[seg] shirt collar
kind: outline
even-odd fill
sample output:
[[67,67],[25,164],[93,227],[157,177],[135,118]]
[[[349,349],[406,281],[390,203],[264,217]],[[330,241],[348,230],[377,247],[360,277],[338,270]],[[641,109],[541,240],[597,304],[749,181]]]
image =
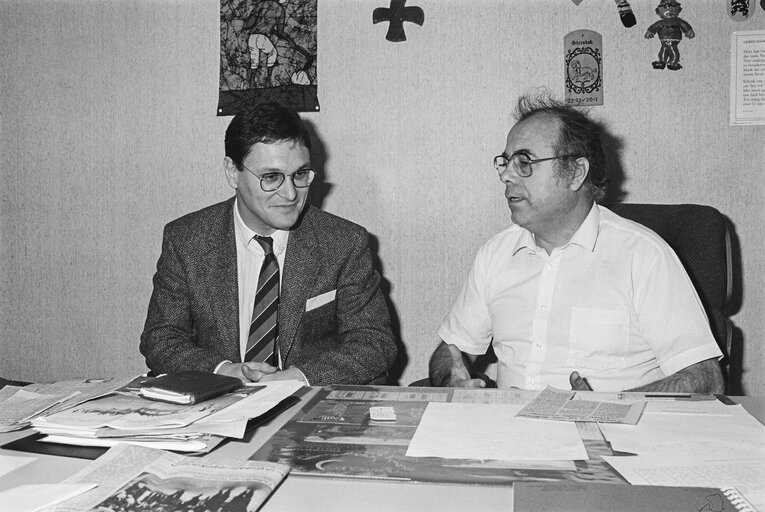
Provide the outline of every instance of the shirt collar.
[[592,252],[593,251],[599,234],[600,218],[600,212],[597,203],[593,202],[591,209],[587,216],[567,245],[576,244]]
[[[244,221],[241,216],[238,209],[238,196],[233,204],[235,232],[238,242],[244,247],[256,247],[262,252],[261,245],[253,240],[256,235],[263,236],[249,228]],[[286,250],[287,241],[289,236],[289,231],[277,230],[269,235],[273,240],[273,251],[277,256]]]
[[[596,202],[594,202],[588,215],[569,241],[569,242],[559,249],[562,249],[573,244],[578,245],[592,252],[598,237],[600,221],[600,211]],[[521,228],[521,233],[512,251],[513,256],[522,249],[526,248],[532,253],[536,253],[537,249],[537,245],[533,234],[524,228]]]

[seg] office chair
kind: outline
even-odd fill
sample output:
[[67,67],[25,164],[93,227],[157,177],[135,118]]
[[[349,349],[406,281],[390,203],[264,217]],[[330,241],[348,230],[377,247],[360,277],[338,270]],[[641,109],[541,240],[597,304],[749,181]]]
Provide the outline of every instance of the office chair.
[[[687,271],[705,307],[713,334],[724,356],[721,365],[725,379],[725,392],[730,395],[741,395],[741,337],[725,312],[732,301],[734,277],[733,273],[732,242],[727,220],[719,211],[709,206],[693,204],[672,205],[620,203],[606,207],[619,215],[644,225],[658,234],[672,247]],[[430,386],[429,379],[422,379],[409,384],[413,386]]]
[[721,363],[726,384],[726,394],[734,395],[740,394],[741,362],[741,340],[726,312],[733,298],[734,271],[731,236],[726,218],[716,209],[707,205],[689,204],[670,205],[652,204],[622,203],[607,206],[614,213],[644,225],[658,234],[672,247],[687,271],[705,307],[713,334],[724,356]]

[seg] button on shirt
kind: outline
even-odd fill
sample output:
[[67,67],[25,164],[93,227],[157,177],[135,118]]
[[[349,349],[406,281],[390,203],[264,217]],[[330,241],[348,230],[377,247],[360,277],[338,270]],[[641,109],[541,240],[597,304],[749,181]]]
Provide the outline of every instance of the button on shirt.
[[656,233],[595,204],[569,243],[548,253],[536,245],[533,234],[517,225],[496,235],[481,247],[457,300],[437,331],[441,339],[471,354],[484,354],[491,343],[498,358],[497,386],[539,389],[549,385],[569,390],[569,374],[576,369],[597,391],[618,391],[655,381],[702,360],[721,356],[702,305],[684,268],[672,250]]
[[[238,281],[240,352],[242,359],[246,352],[249,330],[260,271],[265,255],[263,248],[253,237],[257,234],[245,224],[239,212],[237,198],[234,205],[234,221],[237,251],[237,263]],[[273,240],[273,248],[280,270],[280,284],[282,279],[287,242],[289,237],[289,231],[278,230],[269,235]]]

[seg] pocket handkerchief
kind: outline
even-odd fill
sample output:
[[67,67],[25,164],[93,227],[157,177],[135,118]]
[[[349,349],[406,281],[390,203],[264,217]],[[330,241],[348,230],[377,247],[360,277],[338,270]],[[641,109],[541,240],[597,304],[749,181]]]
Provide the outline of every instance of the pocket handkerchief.
[[336,295],[336,289],[311,298],[306,301],[306,312],[310,311],[328,303],[334,300]]

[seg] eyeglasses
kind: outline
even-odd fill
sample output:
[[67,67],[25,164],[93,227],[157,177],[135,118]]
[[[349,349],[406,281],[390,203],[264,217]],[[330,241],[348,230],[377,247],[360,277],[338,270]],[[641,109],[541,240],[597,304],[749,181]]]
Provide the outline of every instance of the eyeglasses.
[[578,155],[566,155],[537,159],[531,159],[526,153],[515,153],[508,158],[504,153],[494,158],[494,165],[501,179],[509,164],[510,164],[517,175],[523,178],[529,177],[533,174],[532,164],[552,160],[562,159],[575,157]]
[[287,175],[281,172],[269,172],[262,175],[258,175],[242,163],[242,167],[259,179],[261,189],[266,192],[273,192],[279,189],[288,175],[291,179],[293,184],[296,188],[306,188],[311,184],[315,176],[315,171],[312,169],[300,169],[291,174]]

